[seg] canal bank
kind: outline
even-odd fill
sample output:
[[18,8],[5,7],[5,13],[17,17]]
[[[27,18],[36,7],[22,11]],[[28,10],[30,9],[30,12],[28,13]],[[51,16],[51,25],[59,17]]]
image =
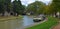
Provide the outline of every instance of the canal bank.
[[48,19],[46,22],[33,26],[25,29],[50,29],[52,26],[57,24],[58,23],[58,19],[50,16],[47,17]]
[[24,21],[24,26],[22,28],[26,29],[27,28],[40,24],[48,20],[46,18],[45,20],[38,22],[34,22],[33,19],[35,17],[31,16],[24,16],[23,21],[24,19],[23,23]]
[[[24,16],[22,18],[20,18],[21,16],[17,18],[17,17],[13,17],[13,18],[11,17],[11,18],[9,17],[8,20],[7,19],[0,22],[0,29],[25,29],[25,28],[31,27],[39,24],[45,22],[46,20],[40,22],[36,22],[36,23],[33,21],[33,16]],[[10,19],[9,18],[10,18]],[[12,18],[12,19],[11,19]]]
[[[17,22],[21,22],[22,18],[22,16],[17,16],[19,17],[15,16],[10,16],[8,17],[0,17],[0,29],[16,29],[19,25],[19,23]],[[21,24],[22,23],[20,23],[20,24]]]
[[30,27],[32,27],[45,22],[48,20],[46,19],[43,21],[37,22],[28,26],[23,27],[26,29]]
[[13,20],[18,19],[22,19],[24,17],[20,16],[5,16],[7,17],[0,16],[0,22],[3,21]]

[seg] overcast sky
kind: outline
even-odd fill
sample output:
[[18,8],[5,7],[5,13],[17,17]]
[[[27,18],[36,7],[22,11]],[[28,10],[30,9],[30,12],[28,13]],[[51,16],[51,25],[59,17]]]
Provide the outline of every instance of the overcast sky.
[[[22,4],[27,6],[29,4],[35,2],[35,0],[21,0]],[[41,1],[47,4],[52,1],[50,0],[39,0],[37,1]],[[12,0],[12,1],[13,1],[14,0]]]

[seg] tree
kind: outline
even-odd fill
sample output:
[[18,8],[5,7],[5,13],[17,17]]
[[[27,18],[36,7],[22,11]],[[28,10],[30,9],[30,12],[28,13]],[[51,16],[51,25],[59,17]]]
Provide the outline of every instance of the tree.
[[51,4],[50,5],[50,10],[51,10],[54,15],[55,13],[55,16],[57,16],[56,13],[59,12],[60,12],[60,0],[53,0]]
[[22,5],[20,0],[16,1],[18,0],[16,0],[12,2],[10,1],[12,0],[0,0],[0,14],[1,12],[3,17],[4,15],[4,13],[7,12],[9,13],[10,11],[14,11],[15,16],[17,12],[17,16],[20,14],[22,14],[25,8],[26,7]]
[[6,8],[5,5],[5,0],[0,0],[0,7],[1,5],[0,10],[0,14],[1,12],[3,17],[4,15],[4,13],[6,9],[4,8]]
[[51,9],[55,11],[53,12],[58,12],[59,11],[60,12],[59,8],[60,9],[59,5],[60,7],[60,0],[53,0],[51,6],[52,8]]
[[31,10],[34,14],[38,14],[43,13],[43,11],[45,8],[46,4],[40,1],[36,1],[33,3],[29,4],[27,8],[28,10],[26,11],[31,12]]
[[5,12],[5,11],[10,12],[10,11],[12,8],[11,0],[0,0],[0,7],[1,5],[0,10],[0,14],[1,12],[3,17]]
[[[11,0],[7,0],[5,1],[7,9],[5,10],[8,12],[10,12],[12,9],[12,5]],[[6,1],[7,1],[8,2],[6,2]]]
[[17,16],[20,14],[22,14],[24,7],[23,9],[23,5],[22,5],[20,0],[17,1],[18,0],[16,0],[14,1],[13,2],[13,10],[16,14],[17,12]]

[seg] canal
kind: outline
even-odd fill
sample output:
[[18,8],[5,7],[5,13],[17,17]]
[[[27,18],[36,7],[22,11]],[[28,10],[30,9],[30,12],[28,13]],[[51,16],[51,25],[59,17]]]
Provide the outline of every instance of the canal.
[[23,18],[22,19],[18,19],[5,21],[1,21],[0,24],[0,29],[25,29],[23,28],[32,24],[34,24],[33,19],[33,17],[31,16],[23,16]]

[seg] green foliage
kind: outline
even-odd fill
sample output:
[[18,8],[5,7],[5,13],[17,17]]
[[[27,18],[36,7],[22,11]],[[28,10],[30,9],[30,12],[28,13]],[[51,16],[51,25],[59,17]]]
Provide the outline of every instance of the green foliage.
[[28,5],[27,10],[28,12],[32,12],[31,11],[35,13],[33,14],[39,14],[44,12],[42,11],[46,8],[43,8],[47,5],[45,4],[44,3],[39,1],[35,1],[35,2]]
[[5,0],[0,0],[0,13],[4,12],[5,7],[4,6]]
[[13,1],[13,11],[16,13],[21,14],[23,10],[24,10],[23,5],[22,5],[20,0],[17,1],[18,0]]
[[0,0],[0,13],[4,14],[5,11],[9,12],[13,11],[15,13],[20,14],[24,11],[25,7],[22,5],[20,0],[16,1],[18,0],[16,0],[12,2],[10,1],[12,0]]
[[54,14],[58,12],[59,11],[60,13],[60,0],[53,0],[51,4],[46,6],[44,12],[44,13],[49,14]]
[[60,13],[60,0],[53,0],[51,5],[49,6],[51,6],[51,10],[56,13],[57,12],[59,11]]

